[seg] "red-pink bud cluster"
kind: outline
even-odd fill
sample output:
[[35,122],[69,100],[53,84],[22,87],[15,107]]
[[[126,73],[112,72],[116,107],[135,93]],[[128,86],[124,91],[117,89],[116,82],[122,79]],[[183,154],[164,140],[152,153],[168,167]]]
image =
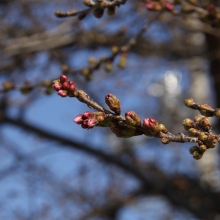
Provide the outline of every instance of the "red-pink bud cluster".
[[58,92],[58,96],[59,95],[62,97],[71,96],[69,97],[76,96],[77,94],[77,89],[73,81],[68,81],[68,77],[66,75],[62,75],[61,74],[60,79],[56,80],[53,81],[53,88]]
[[87,111],[82,114],[77,115],[74,120],[75,123],[80,124],[81,124],[81,127],[85,129],[90,129],[94,127],[98,122],[98,120],[96,116],[93,116],[95,115],[91,112]]
[[147,134],[147,136],[149,132],[150,134],[150,135],[154,136],[158,134],[159,134],[160,130],[161,132],[160,127],[160,125],[156,119],[150,118],[145,118],[143,121],[142,127],[146,129]]
[[98,123],[102,123],[105,119],[105,114],[102,112],[93,112],[87,111],[82,114],[77,115],[74,120],[75,123],[80,124],[81,124],[81,127],[85,129],[90,129],[97,125]]
[[146,7],[148,10],[159,11],[163,9],[165,9],[172,12],[174,9],[174,4],[170,1],[165,1],[167,2],[163,1],[165,2],[154,0],[145,0],[142,2],[146,3]]

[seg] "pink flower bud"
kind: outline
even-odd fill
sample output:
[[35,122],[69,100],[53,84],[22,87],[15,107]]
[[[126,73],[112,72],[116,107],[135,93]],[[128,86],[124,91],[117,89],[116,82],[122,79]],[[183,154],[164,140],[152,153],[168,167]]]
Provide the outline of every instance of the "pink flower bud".
[[83,121],[83,123],[81,125],[82,128],[84,129],[88,129],[87,120]]
[[134,126],[139,126],[141,125],[141,121],[138,115],[133,111],[129,111],[125,113],[126,122],[131,125]]
[[68,77],[65,75],[61,75],[60,78],[60,82],[63,83],[68,81]]
[[62,97],[66,97],[67,95],[67,91],[63,90],[59,90],[58,92],[58,96],[59,95]]
[[150,2],[146,4],[146,8],[149,10],[154,10],[155,8],[155,3],[154,2]]
[[95,117],[91,117],[93,118],[89,118],[87,122],[88,129],[90,129],[94,127],[98,122],[97,118]]
[[160,131],[160,129],[158,121],[154,119],[150,118],[145,118],[143,121],[143,126],[142,124],[143,128],[144,128],[153,135],[157,135]]
[[145,118],[143,121],[143,127],[146,128],[152,128],[156,126],[154,125],[158,125],[158,124],[157,120],[150,118]]
[[64,90],[68,90],[69,88],[69,83],[67,82],[63,82],[62,85],[62,89]]
[[57,91],[59,91],[62,87],[63,86],[59,83],[55,83],[53,86],[53,88]]
[[80,114],[76,116],[74,120],[75,123],[78,124],[82,124],[83,121],[82,114]]
[[69,85],[75,85],[73,81],[70,80],[69,83]]
[[174,7],[173,3],[169,2],[166,2],[165,8],[169,11],[173,11],[174,9]]
[[93,117],[93,113],[89,111],[85,111],[87,112],[84,112],[82,116],[84,120],[89,118]]
[[76,87],[74,83],[72,84],[68,83],[70,84],[69,89],[70,92],[74,92],[76,89]]

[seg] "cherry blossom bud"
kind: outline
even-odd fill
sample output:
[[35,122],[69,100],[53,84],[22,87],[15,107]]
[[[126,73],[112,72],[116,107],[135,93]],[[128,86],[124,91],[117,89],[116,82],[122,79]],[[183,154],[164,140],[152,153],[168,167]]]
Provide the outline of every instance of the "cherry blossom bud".
[[74,92],[76,88],[76,87],[73,83],[71,86],[70,84],[69,90],[70,92]]
[[217,118],[220,118],[220,108],[216,108],[214,114]]
[[182,123],[185,129],[186,130],[187,130],[195,126],[194,122],[190,119],[189,118],[185,118],[187,119],[184,119]]
[[199,151],[195,151],[193,154],[193,158],[197,160],[201,159],[203,154],[202,155]]
[[62,85],[62,89],[64,90],[68,90],[69,88],[69,83],[67,82],[63,82]]
[[126,123],[133,126],[140,126],[141,124],[141,120],[137,114],[133,111],[129,111],[125,113],[125,115]]
[[155,135],[159,133],[160,131],[160,129],[158,121],[154,119],[150,118],[145,118],[143,121],[142,127],[144,128],[153,135]]
[[218,143],[218,135],[211,134],[210,133],[205,141],[205,144],[207,148],[214,148]]
[[59,83],[55,83],[53,86],[53,88],[57,91],[59,91],[62,87],[63,86]]
[[188,98],[184,100],[184,102],[185,106],[189,108],[193,108],[193,107],[196,103],[195,102],[192,98]]
[[68,81],[68,77],[65,75],[61,75],[60,78],[60,82],[63,83]]
[[154,10],[155,8],[155,2],[150,2],[146,4],[146,8],[149,10]]
[[204,154],[204,153],[207,149],[206,145],[199,145],[199,147],[200,153]]
[[210,121],[207,117],[202,117],[199,121],[198,123],[200,128],[201,127],[204,131],[210,132],[212,128]]
[[204,132],[200,132],[198,136],[198,139],[204,142],[207,138],[208,137]]
[[[205,116],[208,117],[214,116],[214,109],[210,106],[207,104],[203,104],[199,107],[201,107],[200,114]],[[210,110],[203,109],[204,108],[202,107],[207,108]]]
[[193,154],[196,150],[197,152],[199,148],[198,147],[198,146],[193,146],[189,148],[190,155],[191,154]]
[[87,112],[84,112],[82,116],[84,118],[82,119],[87,119],[93,117],[93,113],[89,111],[85,111]]
[[120,106],[120,101],[117,97],[110,93],[108,93],[105,97],[105,101],[106,103],[112,111],[114,111],[116,114],[120,115],[121,111]]
[[74,120],[75,123],[78,124],[82,124],[83,120],[82,114],[80,114],[76,116]]
[[200,131],[198,129],[194,128],[190,128],[189,130],[188,128],[188,132],[191,137],[197,137],[199,135]]
[[67,95],[67,91],[65,90],[60,90],[58,91],[58,95],[60,95],[62,97],[66,97]]
[[194,117],[194,122],[197,122],[195,123],[199,122],[199,120],[204,116],[199,115]]
[[87,122],[88,129],[90,129],[94,127],[98,122],[97,118],[95,117],[91,117],[93,118],[89,118]]
[[169,11],[173,11],[174,10],[174,6],[173,3],[168,1],[167,3],[166,1],[165,8]]

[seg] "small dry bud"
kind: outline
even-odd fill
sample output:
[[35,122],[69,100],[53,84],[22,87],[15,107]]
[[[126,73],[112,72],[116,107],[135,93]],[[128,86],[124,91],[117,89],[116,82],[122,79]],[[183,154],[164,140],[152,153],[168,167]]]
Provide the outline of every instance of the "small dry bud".
[[169,139],[167,137],[163,137],[162,139],[161,137],[161,142],[164,144],[168,144],[169,143]]

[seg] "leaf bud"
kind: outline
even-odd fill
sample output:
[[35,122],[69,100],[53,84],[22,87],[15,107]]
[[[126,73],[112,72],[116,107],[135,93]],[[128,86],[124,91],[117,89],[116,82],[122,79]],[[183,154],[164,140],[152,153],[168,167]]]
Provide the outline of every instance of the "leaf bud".
[[114,45],[111,49],[112,53],[114,54],[118,54],[119,52],[119,47],[115,46]]
[[127,54],[125,53],[123,54],[122,54],[120,58],[118,63],[118,67],[123,69],[124,68],[126,67],[127,61]]
[[108,93],[105,97],[105,101],[106,103],[112,111],[114,111],[116,114],[120,115],[121,111],[120,106],[120,101],[117,97],[110,93]]
[[104,67],[107,72],[111,72],[113,70],[113,66],[111,61],[108,61],[106,62]]
[[160,131],[164,133],[168,133],[168,131],[164,124],[159,124],[159,127]]

